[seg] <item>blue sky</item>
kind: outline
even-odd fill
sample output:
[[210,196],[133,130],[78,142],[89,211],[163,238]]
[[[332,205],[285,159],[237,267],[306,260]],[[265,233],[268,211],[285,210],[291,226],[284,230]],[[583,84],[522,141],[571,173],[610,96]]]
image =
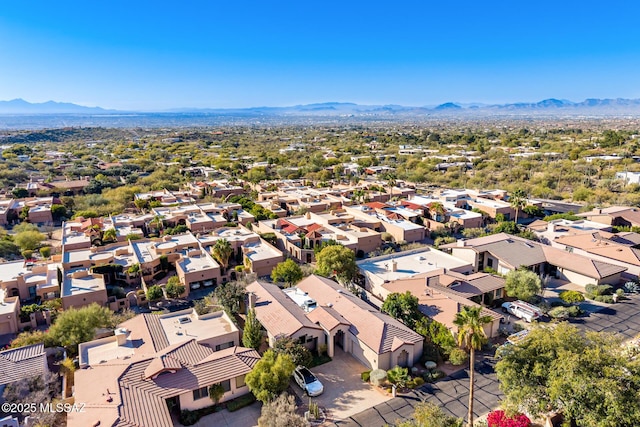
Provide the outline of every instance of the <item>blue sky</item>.
[[434,105],[450,101],[496,103],[540,100],[551,97],[580,101],[586,98],[640,98],[640,3],[629,1],[455,1],[258,1],[227,2],[207,0],[188,0],[180,2],[133,0],[111,0],[107,2],[31,0],[0,2],[0,100],[22,98],[34,103],[52,100],[109,108],[153,111],[177,107],[224,107],[279,106],[335,101],[377,104]]

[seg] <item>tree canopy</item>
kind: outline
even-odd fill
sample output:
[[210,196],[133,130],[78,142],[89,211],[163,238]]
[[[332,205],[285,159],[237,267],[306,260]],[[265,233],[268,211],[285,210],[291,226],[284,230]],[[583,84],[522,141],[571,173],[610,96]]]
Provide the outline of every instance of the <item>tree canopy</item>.
[[48,332],[52,341],[67,348],[71,353],[76,354],[78,344],[93,340],[95,336],[96,329],[110,326],[112,319],[112,312],[107,308],[94,304],[76,309],[71,307],[59,314],[55,322]]
[[272,280],[277,283],[284,283],[286,287],[290,287],[294,285],[302,279],[304,275],[302,269],[296,262],[291,259],[288,259],[283,262],[278,263],[272,271],[271,276]]
[[185,286],[181,284],[180,280],[177,276],[173,276],[168,279],[167,283],[165,286],[165,292],[169,298],[179,298],[186,291]]
[[271,401],[287,388],[295,367],[289,355],[283,354],[277,354],[272,350],[267,350],[252,370],[246,377],[246,382],[249,388],[256,398],[264,403]]
[[582,427],[599,427],[603,426],[630,427],[640,425],[640,361],[631,358],[622,346],[619,338],[607,333],[589,332],[583,333],[574,326],[566,323],[561,323],[554,327],[534,327],[525,340],[508,348],[496,366],[500,386],[505,395],[504,404],[509,408],[525,411],[534,416],[542,416],[551,411],[559,411]]
[[537,274],[524,268],[519,268],[516,270],[511,271],[506,275],[505,282],[505,290],[508,296],[517,298],[524,301],[530,301],[536,295],[541,292],[542,287],[542,283]]
[[223,238],[217,240],[211,249],[211,254],[220,265],[223,272],[225,272],[229,264],[229,259],[233,253],[233,249],[230,244],[228,240]]
[[355,277],[358,270],[355,260],[355,255],[353,251],[341,245],[331,245],[324,248],[317,254],[316,258],[317,272],[321,275],[327,277],[335,276],[341,283],[350,283]]
[[463,420],[449,415],[439,406],[430,402],[422,402],[415,406],[414,413],[411,420],[397,422],[395,427],[463,427]]
[[295,365],[310,366],[313,359],[311,352],[305,347],[297,341],[294,341],[291,337],[285,336],[278,336],[272,350],[279,354],[287,354]]
[[392,293],[387,296],[381,308],[382,311],[399,320],[409,327],[413,329],[416,323],[422,316],[418,308],[418,299],[408,291],[405,293]]
[[244,300],[246,291],[244,285],[239,282],[233,281],[218,285],[214,291],[214,295],[217,303],[223,307],[228,313],[237,313],[240,308],[240,304]]
[[304,427],[309,426],[309,423],[301,416],[296,413],[297,407],[295,397],[286,393],[283,393],[271,402],[267,402],[262,406],[260,418],[258,420],[258,427]]
[[260,322],[257,320],[254,309],[250,309],[247,315],[243,331],[242,338],[242,342],[245,347],[252,348],[257,350],[260,346],[262,342],[262,328]]

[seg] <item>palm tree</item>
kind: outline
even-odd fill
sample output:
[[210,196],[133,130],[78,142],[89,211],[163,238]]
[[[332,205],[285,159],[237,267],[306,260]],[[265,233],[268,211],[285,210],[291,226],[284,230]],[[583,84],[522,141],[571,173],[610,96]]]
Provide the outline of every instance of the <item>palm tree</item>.
[[432,202],[427,205],[429,209],[429,214],[431,218],[438,222],[445,222],[446,210],[443,204],[439,202]]
[[103,242],[107,241],[114,242],[117,240],[117,232],[115,228],[109,228],[103,232],[103,236],[102,238]]
[[127,270],[127,273],[132,277],[137,277],[137,276],[140,271],[140,264],[138,263],[134,263],[136,264],[132,264]]
[[478,306],[464,306],[460,312],[456,313],[454,323],[458,328],[457,342],[460,347],[464,349],[468,349],[470,354],[470,378],[469,393],[468,416],[468,427],[473,427],[474,380],[475,350],[481,349],[483,344],[488,341],[483,326],[492,321],[491,316],[481,315],[482,307]]
[[519,211],[527,205],[527,196],[523,189],[517,189],[512,195],[509,200],[511,205],[515,210],[515,223],[518,224],[518,217]]
[[233,249],[230,244],[225,238],[217,239],[211,250],[211,254],[221,266],[224,274],[227,268],[229,263],[229,259],[233,253]]
[[162,215],[155,215],[151,221],[150,221],[149,225],[151,225],[158,230],[158,231],[163,229],[164,225],[164,216]]
[[389,198],[393,197],[392,196],[392,192],[393,188],[396,184],[397,183],[395,174],[391,172],[389,172],[385,174],[383,178],[385,179],[388,187]]

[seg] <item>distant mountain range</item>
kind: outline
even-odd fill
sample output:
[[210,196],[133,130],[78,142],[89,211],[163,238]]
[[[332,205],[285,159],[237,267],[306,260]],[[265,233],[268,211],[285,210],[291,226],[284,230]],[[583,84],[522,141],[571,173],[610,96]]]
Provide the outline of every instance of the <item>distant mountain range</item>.
[[65,103],[52,101],[48,101],[43,103],[31,103],[21,99],[16,99],[8,101],[0,101],[0,114],[109,114],[115,112],[112,110],[108,110],[98,107],[86,107],[71,103]]
[[[370,105],[361,105],[353,103],[333,102],[311,104],[286,107],[259,107],[230,109],[188,108],[181,108],[162,111],[149,112],[149,114],[158,114],[177,115],[192,114],[249,117],[268,116],[272,117],[311,116],[358,117],[396,117],[401,118],[435,116],[476,116],[511,115],[623,115],[627,114],[636,115],[640,114],[640,99],[590,99],[580,102],[575,102],[550,98],[534,103],[486,104],[476,103],[466,104],[449,102],[434,106]],[[109,110],[98,107],[87,107],[75,104],[50,101],[42,103],[31,103],[18,98],[10,101],[0,101],[0,115],[92,115],[139,114],[143,112]]]

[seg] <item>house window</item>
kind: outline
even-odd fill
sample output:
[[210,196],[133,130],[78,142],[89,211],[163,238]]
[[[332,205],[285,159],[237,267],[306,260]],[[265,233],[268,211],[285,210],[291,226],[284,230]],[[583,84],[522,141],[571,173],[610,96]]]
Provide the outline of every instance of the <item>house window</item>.
[[487,266],[490,268],[494,267],[493,266],[493,260],[492,258],[488,258],[487,261]]
[[299,344],[304,345],[306,341],[306,335],[302,335],[304,336],[299,337],[298,342]]
[[36,294],[37,287],[35,286],[30,286],[28,289],[30,298],[35,298],[37,293]]
[[222,387],[225,392],[229,392],[231,390],[230,385],[230,380],[225,380],[227,381],[222,381],[219,383]]
[[223,350],[227,348],[233,347],[235,345],[234,341],[231,341],[223,344],[219,344],[215,346],[215,351],[218,351]]
[[204,387],[199,389],[193,390],[193,401],[198,400],[206,397],[207,399],[209,396],[208,391],[208,387]]
[[246,375],[242,375],[235,378],[236,389],[242,387],[246,385],[245,379]]
[[500,289],[497,289],[495,293],[497,299],[502,298],[502,291],[504,290]]

